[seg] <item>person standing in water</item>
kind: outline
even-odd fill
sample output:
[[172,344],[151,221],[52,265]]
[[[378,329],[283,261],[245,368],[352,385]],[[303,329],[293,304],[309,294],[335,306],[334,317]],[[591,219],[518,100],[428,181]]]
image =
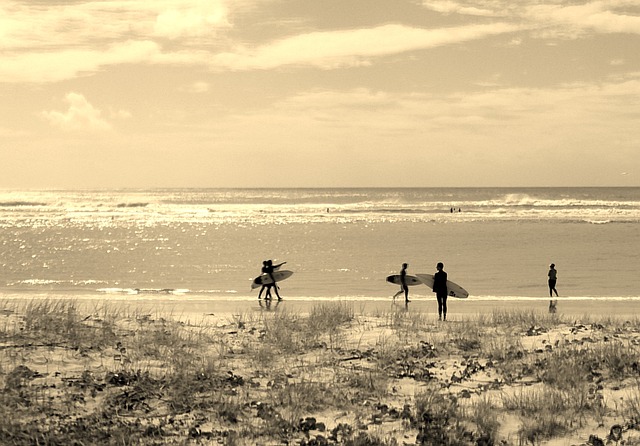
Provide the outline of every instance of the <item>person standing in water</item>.
[[548,274],[548,281],[549,291],[550,297],[553,297],[553,293],[555,293],[556,297],[558,297],[558,293],[556,289],[557,275],[557,271],[555,268],[555,264],[551,263],[549,269],[550,267]]
[[406,270],[408,266],[408,264],[406,263],[402,263],[402,268],[399,275],[400,275],[401,288],[393,297],[394,302],[396,298],[397,297],[403,293],[404,293],[405,297],[405,303],[409,303],[410,301],[408,298],[408,287],[406,283],[406,274],[407,276]]
[[447,299],[448,295],[447,282],[447,273],[443,270],[444,266],[442,262],[439,262],[436,267],[437,271],[434,275],[434,279],[432,291],[436,294],[438,305],[438,310],[439,320],[446,320],[447,310]]
[[552,300],[554,291],[557,298],[558,297],[558,293],[556,289],[557,275],[557,271],[555,268],[555,264],[551,263],[549,267],[548,278],[549,293],[551,299],[549,303],[549,312],[554,314],[557,310],[557,301]]

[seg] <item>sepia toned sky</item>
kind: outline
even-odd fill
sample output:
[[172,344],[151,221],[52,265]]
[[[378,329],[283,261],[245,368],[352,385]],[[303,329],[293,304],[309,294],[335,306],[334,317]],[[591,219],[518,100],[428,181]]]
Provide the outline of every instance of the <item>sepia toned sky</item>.
[[640,3],[636,0],[319,0],[4,0],[0,2],[0,188],[428,186],[640,186]]

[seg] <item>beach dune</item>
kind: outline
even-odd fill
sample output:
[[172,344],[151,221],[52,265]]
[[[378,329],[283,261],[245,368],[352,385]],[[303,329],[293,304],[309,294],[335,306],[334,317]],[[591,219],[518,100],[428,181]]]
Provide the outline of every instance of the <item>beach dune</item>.
[[[5,299],[0,309],[2,412],[0,444],[186,444],[350,444],[385,445],[414,444],[544,444],[563,445],[611,443],[639,444],[640,390],[638,383],[640,321],[617,312],[582,315],[578,303],[560,301],[556,314],[549,314],[543,302],[506,306],[495,302],[451,301],[451,321],[437,322],[434,301],[395,305],[390,302],[306,301],[220,303],[208,301],[175,302],[169,299],[134,304],[124,300],[82,301],[71,299]],[[563,313],[576,304],[576,312]]]

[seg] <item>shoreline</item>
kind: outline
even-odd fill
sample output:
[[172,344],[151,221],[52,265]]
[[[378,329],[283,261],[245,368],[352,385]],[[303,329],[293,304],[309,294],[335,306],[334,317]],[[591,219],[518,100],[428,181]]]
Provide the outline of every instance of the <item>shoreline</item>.
[[[152,295],[142,298],[138,296],[97,294],[88,296],[71,294],[22,294],[0,295],[0,306],[18,306],[41,300],[73,301],[84,311],[90,313],[102,307],[117,307],[132,313],[141,313],[183,320],[221,319],[227,321],[241,315],[277,312],[288,312],[307,316],[315,307],[337,303],[347,305],[352,308],[355,314],[366,316],[399,311],[437,318],[437,303],[435,299],[413,299],[407,306],[401,298],[394,302],[390,299],[368,298],[351,299],[338,297],[329,299],[305,298],[286,298],[279,302],[275,300],[271,302],[254,298],[232,298],[218,299],[179,295]],[[579,319],[609,318],[637,319],[640,314],[640,299],[630,298],[560,298],[552,299],[557,302],[556,315]],[[452,321],[473,319],[496,312],[530,312],[542,315],[549,314],[549,298],[495,299],[464,299],[448,298],[448,319]]]

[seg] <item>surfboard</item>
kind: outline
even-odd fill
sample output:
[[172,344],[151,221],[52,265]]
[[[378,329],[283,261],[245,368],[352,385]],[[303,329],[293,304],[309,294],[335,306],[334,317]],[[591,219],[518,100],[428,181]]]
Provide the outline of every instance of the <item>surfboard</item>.
[[[448,295],[452,297],[461,298],[466,298],[470,295],[466,290],[459,285],[447,279],[447,285]],[[434,287],[433,286],[434,280],[434,276],[430,274],[416,274],[417,278],[423,283],[430,288]]]
[[[407,275],[405,279],[407,286],[413,286],[422,284],[422,282],[416,277],[411,275]],[[387,282],[398,285],[401,285],[401,281],[400,277],[402,277],[398,274],[394,274],[387,277],[386,280]]]
[[[270,278],[268,274],[261,274],[261,275],[252,280],[251,290],[257,288],[263,285],[267,285],[273,283]],[[272,273],[273,279],[277,282],[282,281],[292,276],[294,272],[287,270],[279,270],[281,271],[276,271]]]

